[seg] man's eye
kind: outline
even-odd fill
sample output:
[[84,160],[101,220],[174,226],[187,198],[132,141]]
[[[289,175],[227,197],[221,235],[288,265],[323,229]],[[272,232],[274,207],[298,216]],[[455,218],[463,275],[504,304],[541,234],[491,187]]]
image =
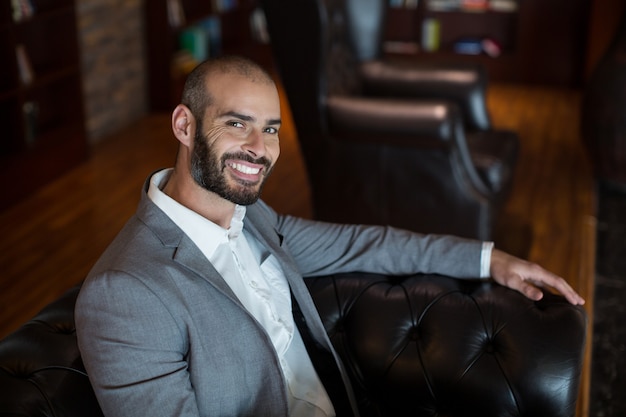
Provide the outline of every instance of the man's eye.
[[244,127],[243,123],[236,121],[232,121],[228,123],[230,124],[230,125],[234,127]]
[[278,133],[278,129],[277,129],[273,127],[269,127],[265,129],[265,132],[270,134],[274,134]]

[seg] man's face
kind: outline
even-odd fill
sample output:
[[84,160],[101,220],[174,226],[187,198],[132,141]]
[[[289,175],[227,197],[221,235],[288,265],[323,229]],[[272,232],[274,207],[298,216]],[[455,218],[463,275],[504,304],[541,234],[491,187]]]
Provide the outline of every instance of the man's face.
[[210,88],[213,93],[213,102],[207,110],[203,118],[198,121],[191,159],[191,173],[195,181],[202,187],[236,204],[247,205],[256,202],[260,195],[262,187],[269,175],[280,153],[278,135],[280,124],[280,103],[275,86],[264,81],[253,81],[237,75],[225,75],[212,76]]

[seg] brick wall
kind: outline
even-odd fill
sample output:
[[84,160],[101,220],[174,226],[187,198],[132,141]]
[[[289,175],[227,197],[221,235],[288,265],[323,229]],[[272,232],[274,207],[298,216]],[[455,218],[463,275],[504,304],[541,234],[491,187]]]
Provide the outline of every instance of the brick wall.
[[145,65],[143,7],[143,0],[77,0],[76,4],[79,41],[82,57],[83,87],[85,99],[86,125],[88,139],[92,143],[126,126],[136,120],[147,112],[146,74]]

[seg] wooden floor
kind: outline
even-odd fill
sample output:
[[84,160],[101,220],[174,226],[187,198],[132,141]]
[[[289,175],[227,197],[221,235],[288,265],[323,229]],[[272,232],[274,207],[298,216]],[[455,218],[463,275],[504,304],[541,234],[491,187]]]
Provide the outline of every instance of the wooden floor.
[[[168,115],[150,115],[123,131],[95,146],[88,161],[19,204],[0,213],[0,338],[13,330],[70,287],[82,280],[96,259],[135,209],[145,177],[154,170],[172,165],[177,144],[170,132]],[[595,200],[590,168],[583,151],[579,135],[579,93],[575,91],[504,85],[493,85],[489,91],[488,102],[495,126],[518,131],[521,142],[521,154],[512,195],[505,210],[496,244],[509,251],[537,262],[567,279],[588,301],[586,307],[591,317],[593,302],[593,276],[595,245]],[[287,123],[281,133],[282,152],[277,166],[264,191],[263,198],[280,212],[310,217],[310,197],[304,168],[292,123]],[[587,416],[588,368],[583,377],[578,416]],[[289,122],[290,116],[285,106],[283,116]]]

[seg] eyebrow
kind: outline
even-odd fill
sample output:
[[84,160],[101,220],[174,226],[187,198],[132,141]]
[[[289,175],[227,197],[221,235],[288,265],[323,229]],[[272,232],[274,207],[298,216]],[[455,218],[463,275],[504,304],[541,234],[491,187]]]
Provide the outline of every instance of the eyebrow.
[[[255,121],[256,119],[252,116],[240,113],[233,111],[228,111],[221,116],[225,116],[238,118],[245,121]],[[265,122],[269,125],[282,125],[282,123],[281,119],[270,119]]]

